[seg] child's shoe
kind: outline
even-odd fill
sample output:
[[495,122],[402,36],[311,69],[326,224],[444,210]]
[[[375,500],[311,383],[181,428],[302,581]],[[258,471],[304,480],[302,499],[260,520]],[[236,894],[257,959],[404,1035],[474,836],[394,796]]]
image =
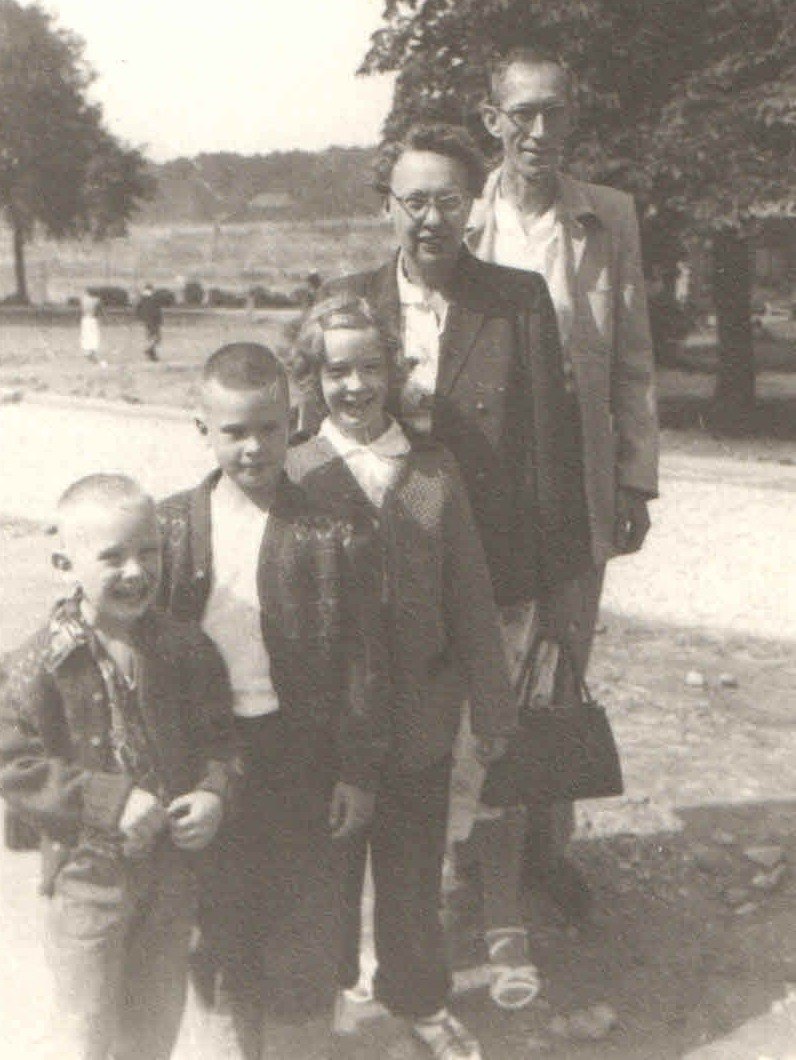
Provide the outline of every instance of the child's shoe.
[[447,1009],[443,1009],[432,1017],[414,1022],[411,1029],[414,1036],[428,1048],[431,1056],[438,1060],[483,1060],[480,1042]]

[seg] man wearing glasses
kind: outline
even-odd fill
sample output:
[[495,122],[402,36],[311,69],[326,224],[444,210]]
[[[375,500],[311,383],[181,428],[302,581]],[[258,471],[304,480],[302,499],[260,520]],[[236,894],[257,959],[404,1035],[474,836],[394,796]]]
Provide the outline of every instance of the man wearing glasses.
[[[474,197],[483,187],[484,162],[465,129],[444,125],[422,125],[411,128],[402,141],[384,146],[376,165],[377,184],[399,245],[395,256],[379,269],[334,281],[326,290],[365,298],[372,307],[390,356],[390,410],[419,445],[425,435],[448,446],[458,461],[488,561],[493,590],[507,627],[526,618],[535,602],[552,588],[582,572],[590,562],[587,514],[580,453],[580,429],[576,403],[566,390],[554,311],[545,283],[538,275],[479,261],[462,245]],[[450,983],[437,919],[453,748],[437,762],[414,771],[393,762],[386,767],[394,773],[384,792],[400,792],[400,805],[386,805],[395,795],[377,797],[376,817],[389,822],[390,850],[372,850],[376,895],[377,995],[395,1015],[406,1018],[437,1060],[479,1060],[480,1045],[447,1010]],[[516,904],[516,873],[512,884],[499,890],[508,900],[491,921],[500,936],[501,966],[513,962],[525,974],[528,999],[538,990],[538,976],[528,959],[523,921]],[[478,821],[476,844],[490,861],[489,878],[504,871],[502,852],[520,847],[516,820]],[[480,741],[479,760],[493,760],[504,751],[501,741]],[[409,894],[399,883],[409,875],[421,883]],[[352,968],[348,985],[356,981],[358,969]]]
[[[482,199],[475,204],[466,243],[480,259],[539,273],[545,278],[556,310],[568,388],[577,395],[583,427],[583,452],[592,546],[592,564],[559,602],[569,623],[569,635],[582,668],[587,666],[608,558],[640,549],[650,525],[646,503],[657,495],[658,436],[652,354],[635,208],[630,196],[614,189],[578,181],[562,172],[564,156],[574,125],[572,87],[567,73],[553,55],[521,47],[497,62],[490,73],[490,98],[483,108],[484,125],[503,147],[503,164],[488,177]],[[526,870],[530,882],[544,888],[572,920],[582,919],[589,909],[589,895],[583,880],[561,853],[572,828],[571,805],[534,816],[529,825]]]

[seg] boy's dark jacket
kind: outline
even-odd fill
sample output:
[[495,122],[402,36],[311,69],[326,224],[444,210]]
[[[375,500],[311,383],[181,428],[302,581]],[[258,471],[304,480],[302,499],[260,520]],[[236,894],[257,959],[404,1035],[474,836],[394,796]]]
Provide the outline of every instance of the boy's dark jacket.
[[[358,561],[358,551],[374,547],[368,527],[332,518],[319,512],[285,475],[278,486],[264,534],[257,573],[263,642],[269,656],[272,679],[287,727],[310,745],[313,737],[327,732],[338,761],[340,779],[366,790],[376,790],[378,774],[389,744],[389,681],[385,646],[379,634],[379,600],[357,573],[367,566]],[[211,493],[221,474],[216,470],[194,489],[173,495],[159,504],[164,559],[161,601],[176,617],[202,619],[212,584]]]
[[[10,806],[38,826],[44,838],[45,862],[53,841],[69,849],[89,834],[99,841],[119,841],[118,822],[135,780],[116,765],[112,749],[110,706],[105,684],[73,600],[56,606],[50,621],[4,661],[4,679],[0,693],[0,793]],[[196,625],[176,621],[171,615],[151,610],[135,626],[135,644],[140,665],[140,703],[143,719],[157,758],[157,776],[167,799],[199,788],[227,796],[235,755],[234,734],[231,723],[231,695],[223,661],[214,646]]]

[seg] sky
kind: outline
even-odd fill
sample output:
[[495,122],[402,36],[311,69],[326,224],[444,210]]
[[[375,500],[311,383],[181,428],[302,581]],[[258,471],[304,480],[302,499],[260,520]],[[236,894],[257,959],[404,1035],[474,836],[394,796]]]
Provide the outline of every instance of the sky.
[[115,135],[142,148],[156,161],[197,153],[227,150],[248,154],[299,148],[314,150],[330,145],[375,144],[391,100],[392,78],[353,76],[380,21],[383,0],[230,0],[212,4],[202,0],[44,0],[43,6],[86,42],[86,56],[99,75],[91,95],[103,105],[107,124]]

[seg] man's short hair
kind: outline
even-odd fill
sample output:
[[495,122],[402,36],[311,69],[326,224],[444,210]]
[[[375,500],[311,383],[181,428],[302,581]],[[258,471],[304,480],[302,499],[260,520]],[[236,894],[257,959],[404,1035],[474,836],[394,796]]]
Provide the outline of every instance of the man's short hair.
[[369,300],[347,292],[339,292],[323,298],[307,313],[303,320],[288,359],[288,369],[292,378],[305,393],[317,388],[320,372],[326,358],[325,333],[334,330],[376,331],[381,345],[386,349],[387,340]]
[[568,95],[572,95],[572,76],[567,66],[555,50],[541,45],[519,45],[495,57],[490,63],[488,68],[489,102],[493,104],[499,103],[505,78],[509,68],[515,65],[528,66],[553,65],[559,68],[566,78]]
[[206,361],[202,373],[203,384],[215,381],[224,387],[233,390],[249,390],[272,389],[278,384],[287,389],[287,378],[284,368],[272,350],[264,345],[251,342],[235,342],[224,346],[213,353]]
[[469,132],[462,126],[443,123],[413,124],[400,140],[386,142],[381,146],[374,167],[374,186],[383,196],[389,192],[393,169],[403,154],[409,151],[431,152],[452,159],[465,169],[468,191],[476,197],[482,190],[486,174],[486,163],[483,155]]
[[59,514],[76,508],[85,503],[98,504],[105,506],[118,506],[143,501],[151,501],[151,497],[138,482],[126,475],[115,473],[95,473],[79,479],[66,488],[57,502],[57,510]]

